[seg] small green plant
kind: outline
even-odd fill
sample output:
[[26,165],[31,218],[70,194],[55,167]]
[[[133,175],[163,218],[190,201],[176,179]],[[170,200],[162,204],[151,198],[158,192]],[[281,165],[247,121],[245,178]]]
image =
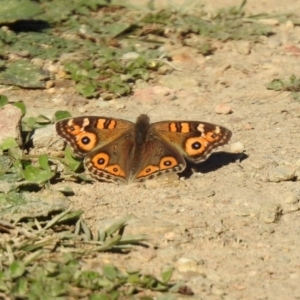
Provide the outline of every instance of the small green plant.
[[157,69],[162,65],[159,63],[152,64],[153,59],[148,59],[144,56],[139,56],[133,60],[127,61],[121,59],[120,54],[114,53],[116,54],[112,54],[113,59],[107,57],[102,59],[107,59],[101,66],[97,66],[90,61],[76,62],[70,62],[65,65],[65,70],[69,73],[71,78],[76,82],[76,90],[85,97],[95,97],[106,91],[115,95],[128,95],[131,91],[131,87],[130,82],[133,82],[138,79],[149,80],[149,70]]
[[[57,175],[57,163],[63,163],[65,167],[64,178],[69,179],[90,182],[91,180],[83,174],[79,173],[82,164],[81,160],[74,157],[72,149],[66,146],[64,158],[54,157],[50,157],[48,154],[36,155],[25,154],[24,150],[22,150],[14,138],[9,137],[0,144],[0,180],[7,181],[25,181],[26,184],[19,185],[18,189],[21,187],[26,189],[33,185],[35,190],[37,184],[41,188],[50,183]],[[31,142],[32,133],[37,129],[50,125],[53,121],[42,115],[35,117],[23,118],[22,120],[21,129],[23,137],[23,144],[25,145]],[[69,112],[65,111],[56,111],[54,119],[57,121],[71,116]],[[0,107],[8,103],[8,99],[4,96],[0,96]],[[26,106],[22,103],[14,103],[15,106],[19,107],[22,111],[26,112]],[[13,185],[12,190],[14,190],[15,185]]]
[[[231,40],[252,40],[259,41],[260,36],[273,34],[271,28],[257,21],[261,17],[266,19],[266,15],[247,16],[245,12],[246,0],[242,1],[240,5],[222,9],[212,14],[208,14],[202,8],[189,10],[183,9],[170,8],[163,10],[155,10],[154,1],[149,1],[148,6],[151,9],[146,12],[129,9],[124,6],[115,6],[106,0],[80,1],[74,1],[67,6],[58,0],[40,1],[34,4],[30,1],[23,1],[22,10],[15,12],[15,7],[19,6],[17,0],[11,0],[9,5],[0,8],[0,20],[8,24],[9,30],[0,29],[0,53],[26,53],[14,61],[9,61],[4,57],[0,62],[1,70],[0,83],[8,84],[30,88],[45,88],[45,80],[52,79],[55,75],[32,63],[31,58],[38,58],[43,61],[56,61],[62,65],[67,73],[63,80],[73,80],[78,93],[88,98],[98,97],[102,94],[108,97],[127,95],[131,93],[133,84],[139,79],[148,81],[151,76],[162,64],[161,55],[168,57],[168,53],[162,53],[158,47],[164,44],[163,40],[167,38],[182,41],[182,45],[189,45],[196,48],[204,55],[212,54],[214,50],[212,38],[224,41]],[[18,31],[15,26],[18,21],[31,19],[35,15],[45,23],[41,30],[39,23],[33,20],[29,22],[34,30]],[[191,44],[189,40],[192,34],[201,36],[201,41]],[[125,59],[127,53],[135,53],[137,57]]]
[[[166,292],[192,294],[191,290],[179,282],[171,283],[173,268],[169,267],[161,273],[161,280],[151,275],[145,275],[138,271],[121,271],[115,266],[111,264],[103,265],[101,272],[85,268],[82,262],[100,252],[109,251],[127,252],[135,245],[140,244],[146,240],[145,236],[125,236],[124,231],[130,217],[125,218],[104,229],[100,229],[94,238],[91,231],[81,217],[83,211],[79,210],[75,211],[69,209],[47,219],[45,217],[32,219],[28,218],[14,223],[2,222],[1,227],[7,234],[15,237],[9,240],[0,238],[0,251],[2,259],[0,274],[0,292],[16,298],[29,299],[52,299],[56,297],[68,297],[96,299],[123,299],[137,294],[141,291]],[[146,299],[155,299],[150,296]]]
[[48,155],[44,154],[37,156],[31,156],[33,157],[23,155],[22,151],[19,146],[13,138],[6,138],[0,146],[0,147],[6,156],[9,161],[11,162],[9,168],[7,168],[0,178],[0,180],[8,180],[12,175],[17,175],[19,179],[23,179],[30,183],[45,184],[54,177],[56,173],[54,168],[52,171],[49,160]]
[[294,75],[291,75],[288,80],[278,79],[277,78],[272,80],[267,86],[267,90],[268,89],[276,91],[289,91],[294,99],[295,100],[300,101],[300,78],[298,78]]

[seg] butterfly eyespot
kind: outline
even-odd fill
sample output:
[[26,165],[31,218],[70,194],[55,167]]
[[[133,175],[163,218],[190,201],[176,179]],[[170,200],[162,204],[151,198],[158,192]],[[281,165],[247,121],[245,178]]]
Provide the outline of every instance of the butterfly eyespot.
[[78,147],[83,151],[87,152],[93,149],[97,143],[97,137],[94,133],[86,132],[82,132],[78,134],[76,134],[76,142]]
[[185,146],[185,150],[187,154],[191,156],[200,155],[205,150],[207,146],[207,141],[206,143],[205,139],[198,137],[194,137],[196,138],[191,137],[186,140]]
[[103,169],[108,165],[109,161],[109,156],[105,153],[100,153],[96,155],[91,159],[91,160],[94,166],[99,167],[101,169]]
[[90,143],[90,138],[85,136],[85,137],[82,138],[81,141],[84,145],[86,145]]
[[105,161],[103,158],[99,158],[97,162],[99,166],[100,165],[102,165],[106,162]]
[[147,167],[143,169],[137,176],[137,178],[141,178],[146,176],[150,176],[151,174],[156,172],[159,171],[159,167],[154,165],[148,165],[150,166],[145,166]]
[[163,165],[164,164],[166,166],[171,166],[172,163],[168,160],[169,161],[164,161]]
[[113,164],[115,165],[108,166],[105,168],[105,172],[106,171],[115,176],[123,177],[124,178],[126,177],[125,174],[124,170],[118,165],[117,164]]
[[195,142],[191,145],[194,150],[197,150],[201,148],[202,146],[200,142]]
[[160,169],[163,170],[178,165],[178,164],[177,160],[173,157],[165,157],[161,159],[160,164]]

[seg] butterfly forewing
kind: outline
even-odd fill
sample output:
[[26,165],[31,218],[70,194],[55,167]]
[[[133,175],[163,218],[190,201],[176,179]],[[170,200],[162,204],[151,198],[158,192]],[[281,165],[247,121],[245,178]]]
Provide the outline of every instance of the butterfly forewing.
[[164,139],[177,146],[183,155],[188,159],[197,163],[203,161],[208,158],[208,157],[214,149],[227,143],[230,139],[232,134],[230,130],[222,126],[204,122],[194,121],[165,121],[152,124],[154,130]]
[[56,130],[59,135],[66,140],[66,142],[70,144],[74,150],[76,156],[83,157],[94,149],[101,146],[106,144],[113,140],[115,140],[121,136],[127,131],[133,128],[134,123],[126,120],[109,118],[98,116],[85,116],[81,117],[78,117],[61,120],[56,123]]

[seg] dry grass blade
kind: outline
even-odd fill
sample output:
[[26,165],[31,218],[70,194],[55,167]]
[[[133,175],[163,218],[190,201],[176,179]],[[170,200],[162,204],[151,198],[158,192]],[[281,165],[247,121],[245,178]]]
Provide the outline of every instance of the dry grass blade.
[[127,223],[131,218],[131,216],[127,216],[129,217],[126,217],[122,219],[121,220],[114,223],[105,230],[107,235],[109,236],[120,230],[124,228],[124,225],[125,227]]
[[30,243],[22,247],[21,250],[28,252],[36,251],[41,249],[45,249],[47,246],[48,250],[50,247],[50,250],[54,248],[57,242],[57,238],[49,237],[51,238],[47,237],[42,241],[40,241],[33,244],[30,244]]
[[[74,299],[85,298],[93,299],[94,291],[98,291],[110,299],[127,299],[126,297],[135,295],[137,291],[145,289],[162,292],[171,290],[174,285],[168,283],[169,277],[163,282],[152,276],[143,275],[138,272],[125,274],[112,265],[104,266],[101,274],[92,270],[82,270],[82,266],[79,262],[98,252],[109,251],[126,252],[135,245],[147,240],[146,235],[124,235],[124,230],[130,217],[123,218],[102,231],[102,239],[92,240],[92,231],[81,217],[82,211],[72,211],[68,209],[48,221],[41,221],[37,218],[33,220],[29,219],[27,225],[24,221],[16,224],[10,233],[13,237],[3,246],[0,258],[0,291],[10,295],[15,299],[37,299],[35,295],[39,294],[39,299],[63,299],[67,295]],[[40,225],[44,222],[45,226]]]
[[90,230],[85,222],[81,219],[80,220],[80,226],[83,231],[83,237],[85,241],[90,241],[92,238],[92,234],[91,230]]
[[42,230],[44,231],[52,227],[56,224],[67,215],[69,214],[72,209],[71,206],[70,208],[58,215],[48,222],[44,228]]
[[14,254],[10,245],[8,244],[6,244],[6,252],[7,258],[9,263],[12,263],[14,260]]
[[41,249],[37,251],[35,251],[31,253],[25,257],[24,257],[23,261],[25,265],[29,265],[30,264],[36,260],[43,255],[44,251]]
[[42,229],[42,227],[37,219],[35,217],[34,222],[40,232]]
[[119,244],[119,240],[120,241],[122,237],[120,235],[116,235],[115,237],[110,238],[106,239],[106,240],[102,246],[95,247],[93,250],[94,251],[107,251],[112,249]]

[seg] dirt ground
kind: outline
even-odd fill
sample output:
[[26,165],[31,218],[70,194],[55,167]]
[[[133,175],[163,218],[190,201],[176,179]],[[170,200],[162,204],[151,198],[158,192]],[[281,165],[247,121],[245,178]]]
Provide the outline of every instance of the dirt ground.
[[[73,207],[85,209],[84,218],[93,229],[128,215],[132,215],[133,219],[127,229],[128,234],[147,234],[150,238],[148,248],[138,247],[128,255],[108,254],[99,254],[86,263],[96,269],[104,263],[113,262],[123,269],[138,269],[158,275],[164,267],[171,265],[175,267],[174,280],[184,280],[195,294],[188,299],[300,299],[300,210],[300,143],[299,138],[300,116],[300,104],[291,97],[289,92],[278,93],[265,88],[273,78],[287,78],[294,73],[299,78],[300,48],[300,28],[289,22],[279,25],[274,21],[275,35],[262,39],[262,44],[243,41],[215,42],[216,51],[212,56],[204,57],[195,50],[175,43],[165,46],[168,53],[173,59],[172,65],[178,69],[147,85],[138,86],[130,98],[109,101],[87,100],[58,88],[51,94],[46,91],[12,90],[5,93],[11,100],[24,100],[29,111],[51,115],[58,109],[67,109],[75,115],[96,115],[122,118],[134,121],[140,113],[148,113],[152,121],[181,119],[207,121],[228,127],[234,133],[230,143],[241,142],[245,150],[243,155],[233,153],[230,145],[224,147],[199,166],[189,177],[179,179],[177,175],[160,177],[141,183],[121,185],[98,182],[91,184],[60,183],[70,186],[76,193],[69,199]],[[252,13],[300,12],[300,1],[249,0],[245,10]],[[236,1],[228,0],[216,5],[209,1],[202,1],[211,10],[228,5],[237,5]],[[219,104],[231,106],[232,114],[216,114],[215,107]]]

